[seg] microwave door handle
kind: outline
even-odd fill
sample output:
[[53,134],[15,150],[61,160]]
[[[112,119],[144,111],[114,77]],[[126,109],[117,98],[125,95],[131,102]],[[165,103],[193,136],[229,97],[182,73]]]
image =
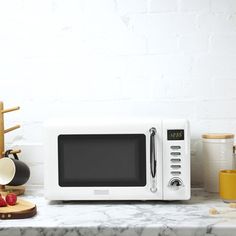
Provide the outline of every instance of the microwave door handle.
[[156,128],[152,128],[149,130],[150,134],[150,166],[152,178],[155,178],[156,174],[156,157],[155,142]]

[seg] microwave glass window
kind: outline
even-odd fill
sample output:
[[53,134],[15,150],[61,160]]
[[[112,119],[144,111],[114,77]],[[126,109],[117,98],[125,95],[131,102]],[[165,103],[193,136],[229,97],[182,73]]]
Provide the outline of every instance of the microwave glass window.
[[58,135],[59,179],[59,185],[62,186],[129,186],[146,186],[146,138],[144,134],[106,134],[102,135],[98,134],[90,135]]

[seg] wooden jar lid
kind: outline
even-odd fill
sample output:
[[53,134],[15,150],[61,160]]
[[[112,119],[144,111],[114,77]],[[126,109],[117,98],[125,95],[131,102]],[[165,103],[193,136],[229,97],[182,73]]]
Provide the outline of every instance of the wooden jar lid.
[[203,133],[202,138],[207,139],[232,139],[234,138],[234,134],[226,133],[207,133],[205,134],[204,135]]

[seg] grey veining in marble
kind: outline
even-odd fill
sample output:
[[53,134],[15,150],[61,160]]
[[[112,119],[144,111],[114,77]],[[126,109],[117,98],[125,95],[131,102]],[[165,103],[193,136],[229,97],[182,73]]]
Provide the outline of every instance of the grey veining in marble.
[[110,235],[135,236],[183,236],[187,235],[196,236],[229,236],[236,235],[236,214],[228,216],[224,215],[216,217],[209,216],[209,207],[215,207],[221,209],[227,208],[227,205],[220,200],[216,194],[208,194],[200,190],[193,190],[191,201],[185,201],[163,202],[162,201],[130,202],[50,202],[44,199],[42,190],[36,190],[34,189],[27,192],[26,198],[36,203],[38,208],[38,215],[30,219],[0,221],[0,236],[4,235],[9,236],[40,236],[45,235],[49,236],[56,235],[60,236],[64,235],[69,236],[93,235],[106,236]]

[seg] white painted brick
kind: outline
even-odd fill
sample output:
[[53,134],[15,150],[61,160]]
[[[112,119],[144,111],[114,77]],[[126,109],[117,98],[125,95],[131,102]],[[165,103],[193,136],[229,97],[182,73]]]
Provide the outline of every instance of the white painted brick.
[[177,55],[149,55],[149,56],[142,57],[144,56],[136,57],[130,57],[128,61],[127,62],[127,77],[152,77],[157,76],[155,77],[168,76],[188,76],[190,75],[191,65],[192,62],[190,57],[189,56]]
[[173,92],[174,96],[172,94],[173,99],[176,98],[182,98],[190,100],[197,101],[203,99],[211,99],[212,97],[213,82],[211,78],[204,76],[199,77],[189,76],[190,77],[177,78],[177,81],[175,78],[177,77],[173,77],[173,81],[171,89],[173,91],[169,91],[169,95],[170,97]]
[[157,75],[158,73],[158,72],[157,68],[153,64],[155,60],[150,56],[133,56],[127,58],[127,63],[126,78],[130,78],[134,77],[141,78],[139,77],[145,78],[151,76],[152,73]]
[[150,34],[154,32],[156,32],[159,34],[177,33],[178,34],[194,32],[196,29],[196,15],[192,14],[188,14],[170,13],[166,13],[164,14],[153,14],[148,16],[148,27],[147,29]]
[[159,12],[168,12],[177,11],[178,9],[178,1],[176,0],[150,0],[148,8],[148,11],[152,13]]
[[8,19],[13,18],[19,14],[23,9],[24,5],[23,1],[14,0],[10,1],[6,1],[2,0],[1,2],[0,0],[0,19],[4,19],[2,18]]
[[177,35],[173,34],[156,34],[156,32],[152,33],[154,34],[149,34],[147,38],[147,42],[148,52],[149,54],[162,53],[170,53],[172,54],[177,52],[178,48],[178,39]]
[[225,99],[236,99],[236,92],[235,94],[236,88],[236,75],[235,77],[230,79],[231,78],[224,78],[226,77],[218,78],[214,79],[214,83],[213,92],[214,97],[220,99],[224,100]]
[[222,13],[222,12],[224,13],[228,12],[226,13],[235,13],[236,11],[236,1],[234,0],[211,0],[211,9],[213,12]]
[[18,1],[23,3],[23,9],[25,14],[34,15],[46,15],[51,13],[52,7],[52,1],[48,0],[50,1],[44,0],[40,1],[36,1],[34,2],[29,0],[26,0],[22,1]]
[[174,99],[179,100],[177,99],[182,99],[184,95],[183,95],[182,91],[183,87],[182,88],[183,84],[182,83],[183,77],[175,75],[176,76],[162,76],[161,78],[157,77],[155,78],[154,76],[152,79],[152,89],[153,95],[152,95],[154,99],[170,100]]
[[163,76],[189,76],[192,62],[190,57],[185,55],[169,55],[167,56],[161,56],[157,57],[156,68],[157,66]]
[[[203,186],[203,176],[201,171],[198,171],[203,169],[202,145],[201,140],[200,141],[198,136],[197,139],[192,139],[191,142],[191,153],[195,152],[193,153],[196,155],[191,155],[191,181],[192,187],[196,187]],[[194,123],[193,121],[192,123]]]
[[[151,78],[150,83],[151,83],[151,87],[149,88],[149,92],[154,100],[163,100],[167,99],[167,93],[169,90],[168,84],[169,86],[169,82],[167,79],[162,76],[154,76],[154,74]],[[160,85],[161,83],[161,87]]]
[[98,37],[96,41],[93,41],[89,43],[90,45],[93,49],[93,53],[103,54],[114,55],[124,55],[141,54],[145,54],[147,51],[146,40],[144,37],[136,35],[131,32],[125,32],[127,33],[120,32],[119,37],[118,35],[108,36],[106,38],[102,37],[100,38]]
[[29,165],[30,169],[30,177],[27,183],[27,185],[43,185],[44,177],[44,165],[41,163],[26,163]]
[[227,54],[236,54],[236,33],[232,33],[234,34],[217,34],[212,35],[211,39],[210,50],[213,52],[217,52]]
[[180,10],[187,11],[198,11],[196,12],[203,11],[209,11],[210,9],[210,0],[181,0],[180,3]]
[[129,24],[128,22],[128,26],[130,30],[130,31],[137,35],[141,36],[145,36],[147,35],[148,27],[148,23],[147,19],[148,19],[146,14],[132,14],[127,17]]
[[236,57],[235,55],[215,54],[211,54],[213,55],[206,55],[196,57],[196,58],[193,64],[193,68],[192,70],[194,75],[201,76],[210,76],[215,77],[213,76],[231,77],[231,76],[236,74],[236,69],[235,65]]
[[[96,1],[86,0],[88,1],[78,0],[72,0],[68,1],[64,0],[55,0],[57,1],[50,0],[52,1],[45,0],[49,3],[47,4],[50,4],[48,8],[53,12],[53,15],[59,16],[64,19],[65,16],[71,18],[71,17],[75,17],[84,12],[85,8],[87,5],[86,4],[90,5],[90,8],[93,8],[93,6],[96,6]],[[114,8],[114,4],[112,1],[106,2],[107,4],[106,6],[107,8],[109,3],[113,5],[110,6],[112,10]],[[102,4],[106,3],[105,2],[101,0],[100,3],[101,3],[100,7],[104,9],[106,7]]]
[[216,33],[226,33],[224,32],[232,33],[236,31],[236,24],[235,22],[236,16],[234,15],[229,16],[229,15],[221,13],[217,14],[199,14],[198,17],[197,24],[199,32]]
[[236,124],[235,119],[230,119],[223,117],[225,118],[215,119],[198,119],[198,123],[199,129],[198,127],[199,133],[199,137],[201,137],[201,134],[206,133],[231,133],[235,134],[236,132]]
[[35,143],[31,142],[32,143],[29,143],[21,145],[9,146],[9,148],[16,149],[21,149],[21,153],[19,154],[18,155],[20,160],[21,160],[27,163],[36,163],[40,164],[44,163],[44,147],[43,145],[39,143]]
[[235,119],[236,117],[235,109],[234,108],[236,105],[236,101],[234,100],[214,100],[212,101],[205,101],[199,102],[199,105],[197,111],[200,118],[207,119],[226,119],[224,120],[231,119]]
[[[41,142],[43,138],[43,133],[42,126],[43,122],[23,122],[25,121],[21,122],[21,128],[19,129],[19,133],[16,137],[16,135],[12,133],[11,143],[13,144],[30,143],[41,143]],[[10,140],[10,137],[9,138]]]
[[209,37],[207,34],[203,33],[193,33],[189,34],[184,34],[180,36],[179,41],[179,48],[181,52],[189,53],[193,53],[206,52],[208,49],[208,43]]
[[[107,0],[99,0],[101,1],[93,0],[85,0],[87,1],[82,1],[82,3],[84,6],[84,12],[87,16],[91,17],[94,15],[96,16],[97,14],[101,15],[114,13],[116,9],[116,6],[115,1]],[[64,1],[64,4],[67,5],[67,1]],[[72,8],[74,4],[72,4],[71,6]]]
[[122,14],[133,13],[143,13],[147,11],[147,0],[117,0],[117,6],[119,14],[124,15]]
[[183,117],[191,119],[195,112],[195,107],[193,102],[183,101],[166,101],[143,99],[136,99],[132,100],[120,101],[114,103],[110,103],[111,107],[111,111],[119,117],[122,116],[128,116],[149,117],[167,117],[178,118]]
[[[187,102],[180,101],[174,100],[176,101],[171,100],[173,101],[163,102],[152,102],[150,103],[150,107],[148,107],[149,105],[145,108],[146,110],[146,114],[149,114],[155,116],[165,117],[169,117],[176,118],[185,117],[188,119],[192,119],[195,113],[195,109],[194,102],[190,102],[186,101]],[[150,108],[150,112],[149,110]]]
[[150,92],[152,87],[151,82],[148,78],[142,77],[133,77],[133,78],[129,76],[129,77],[126,78],[122,80],[122,96],[126,99],[139,99],[151,99],[152,97],[152,93]]
[[182,76],[172,75],[170,76],[164,76],[162,80],[157,79],[156,77],[156,83],[152,86],[155,87],[157,91],[158,90],[163,90],[163,93],[162,98],[165,99],[172,100],[197,101],[201,99],[212,98],[212,94],[211,91],[213,87],[213,84],[211,79],[199,77],[194,77],[188,76],[190,77]]

